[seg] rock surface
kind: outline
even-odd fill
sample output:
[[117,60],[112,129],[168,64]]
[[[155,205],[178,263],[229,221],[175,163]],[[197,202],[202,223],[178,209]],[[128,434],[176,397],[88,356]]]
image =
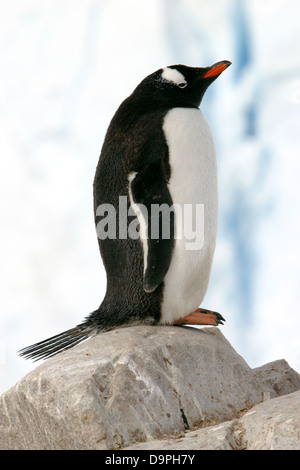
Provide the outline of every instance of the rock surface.
[[155,440],[126,447],[124,450],[149,450],[153,449],[160,450],[260,450],[300,450],[300,390],[288,395],[273,399],[255,406],[240,419],[235,419],[231,421],[227,421],[216,426],[209,426],[205,428],[188,432],[178,438]]
[[283,359],[252,370],[225,338],[218,328],[195,329],[191,328],[138,326],[116,330],[99,335],[72,349],[51,358],[26,376],[0,398],[0,449],[182,449],[299,448],[300,416],[299,408],[300,393],[291,393],[300,390],[300,377]]

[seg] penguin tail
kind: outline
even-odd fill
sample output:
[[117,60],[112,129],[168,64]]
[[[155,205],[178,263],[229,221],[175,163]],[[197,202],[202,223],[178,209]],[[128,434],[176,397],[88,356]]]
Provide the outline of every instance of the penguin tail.
[[19,351],[18,350],[18,354],[26,359],[31,359],[35,361],[42,359],[46,359],[51,357],[62,351],[69,349],[92,336],[97,333],[97,328],[93,325],[87,323],[83,323],[73,328],[65,331],[59,334],[45,340],[24,348]]

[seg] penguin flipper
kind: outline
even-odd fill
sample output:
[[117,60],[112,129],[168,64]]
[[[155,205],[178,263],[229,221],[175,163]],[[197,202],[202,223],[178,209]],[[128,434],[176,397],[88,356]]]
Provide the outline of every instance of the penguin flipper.
[[161,162],[155,162],[143,169],[138,173],[134,173],[134,177],[131,181],[130,186],[130,190],[132,207],[140,222],[140,234],[142,241],[144,256],[144,277],[143,282],[144,290],[149,293],[152,292],[162,283],[170,265],[174,246],[175,218],[171,196],[168,189],[164,168]]

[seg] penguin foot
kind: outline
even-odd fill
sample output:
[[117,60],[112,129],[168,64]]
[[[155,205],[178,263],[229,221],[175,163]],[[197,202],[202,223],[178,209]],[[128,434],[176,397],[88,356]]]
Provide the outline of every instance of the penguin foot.
[[201,308],[197,308],[195,311],[189,314],[184,317],[180,318],[174,322],[174,325],[187,325],[185,324],[194,325],[210,325],[217,326],[225,321],[226,321],[221,314],[213,311]]

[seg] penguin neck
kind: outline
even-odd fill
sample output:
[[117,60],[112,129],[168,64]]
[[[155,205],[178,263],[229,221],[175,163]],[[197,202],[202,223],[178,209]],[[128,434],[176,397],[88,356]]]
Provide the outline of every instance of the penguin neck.
[[186,106],[178,103],[171,104],[167,102],[159,102],[152,98],[147,100],[143,100],[129,96],[120,106],[115,115],[113,119],[115,123],[122,127],[127,129],[136,122],[142,117],[148,114],[158,113],[162,114],[166,114],[170,109],[177,107],[192,108],[197,109],[197,106],[189,105]]

